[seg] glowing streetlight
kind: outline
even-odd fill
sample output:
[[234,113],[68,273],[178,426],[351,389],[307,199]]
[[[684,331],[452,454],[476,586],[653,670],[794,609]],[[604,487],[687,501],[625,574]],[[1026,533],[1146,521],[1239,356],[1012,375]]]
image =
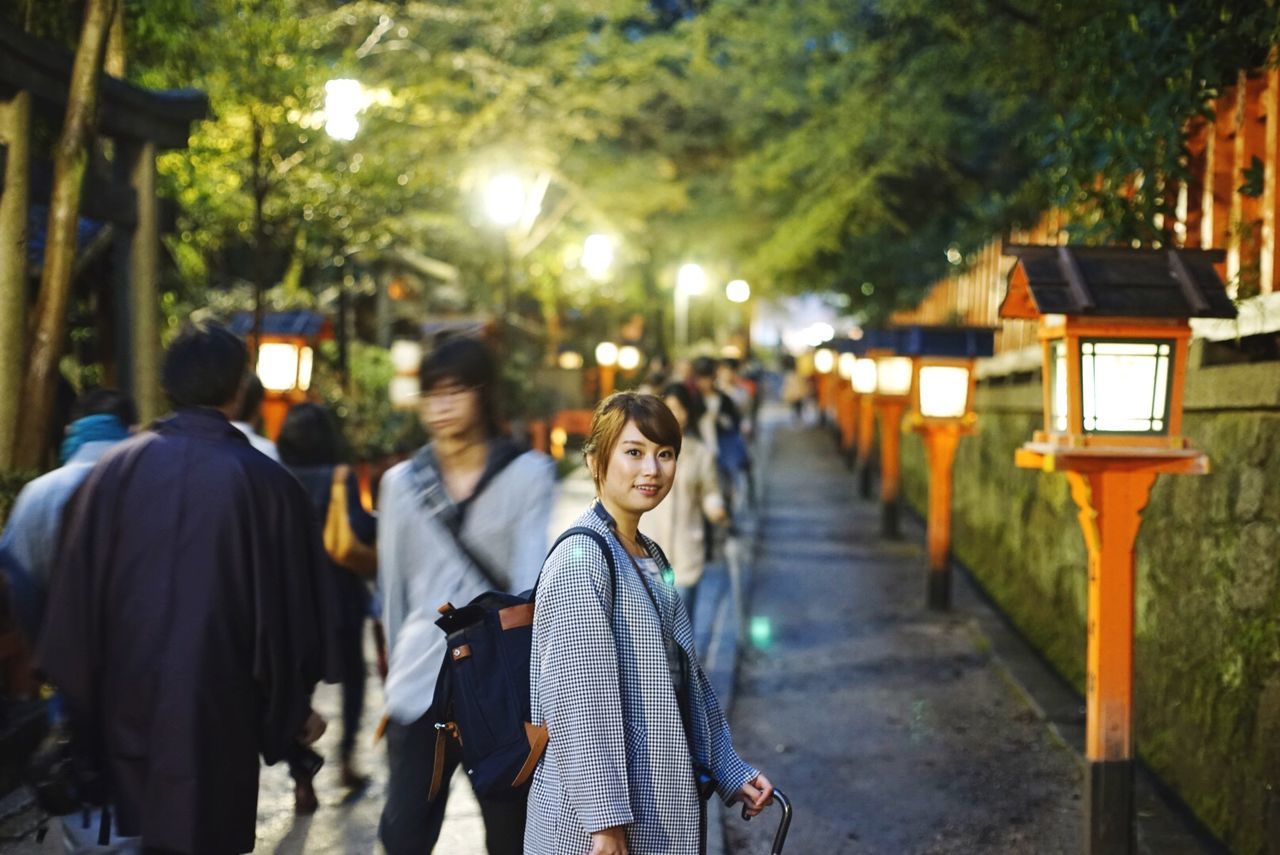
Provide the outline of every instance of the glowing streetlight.
[[619,368],[625,372],[631,372],[636,370],[640,366],[642,359],[642,355],[638,348],[627,344],[619,349],[617,359],[617,364]]
[[688,348],[688,328],[689,296],[703,294],[707,285],[707,277],[703,268],[695,263],[686,263],[680,267],[677,276],[674,298],[676,342],[680,348]]
[[616,374],[620,355],[619,347],[612,341],[603,341],[598,344],[595,350],[595,357],[599,372],[599,392],[602,399],[609,396],[614,391]]
[[591,234],[585,240],[583,246],[582,265],[591,279],[598,281],[606,278],[614,262],[615,256],[615,248],[613,239],[607,235],[601,234]]
[[745,303],[749,301],[751,297],[751,290],[748,282],[741,279],[735,279],[726,284],[726,296],[729,301],[735,303]]
[[364,108],[366,99],[363,88],[358,80],[342,78],[328,81],[325,85],[325,97],[324,112],[326,133],[335,140],[349,141],[355,138],[359,129],[358,113]]
[[527,192],[524,182],[515,174],[505,173],[492,177],[485,188],[483,200],[486,214],[493,223],[503,228],[509,228],[517,224],[524,215],[527,202]]

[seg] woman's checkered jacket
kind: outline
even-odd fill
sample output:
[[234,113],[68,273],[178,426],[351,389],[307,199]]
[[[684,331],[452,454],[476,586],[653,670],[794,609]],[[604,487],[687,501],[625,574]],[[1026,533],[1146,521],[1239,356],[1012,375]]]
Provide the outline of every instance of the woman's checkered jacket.
[[[584,534],[571,536],[558,546],[545,562],[537,591],[531,667],[532,720],[547,722],[550,737],[548,749],[535,773],[529,800],[525,847],[526,855],[585,855],[590,849],[590,832],[623,824],[630,855],[699,855],[699,802],[690,757],[712,771],[726,800],[758,773],[733,750],[728,724],[696,656],[690,619],[670,585],[652,586],[660,606],[674,614],[674,639],[688,654],[691,753],[671,680],[659,617],[634,566],[610,528],[610,518],[598,502],[574,524],[600,532],[611,546],[617,571],[617,591],[612,591],[609,566],[597,542]],[[643,535],[641,541],[655,557],[660,554]]]

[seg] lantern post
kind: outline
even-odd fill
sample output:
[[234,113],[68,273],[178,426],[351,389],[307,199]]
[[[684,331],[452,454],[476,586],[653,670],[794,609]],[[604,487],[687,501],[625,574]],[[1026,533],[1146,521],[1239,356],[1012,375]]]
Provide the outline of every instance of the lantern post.
[[1086,724],[1086,851],[1092,855],[1127,855],[1133,851],[1133,644],[1135,588],[1135,543],[1152,484],[1159,473],[1202,475],[1209,471],[1209,459],[1182,436],[1183,389],[1190,336],[1189,317],[1235,318],[1236,312],[1213,265],[1224,258],[1221,250],[1150,250],[1053,246],[1008,246],[1005,252],[1017,258],[1000,312],[1003,318],[1039,319],[1044,381],[1044,429],[1015,453],[1017,466],[1067,474],[1088,554]]
[[961,437],[975,432],[977,419],[973,405],[976,382],[975,359],[993,355],[994,334],[991,329],[913,326],[901,329],[902,352],[914,359],[912,405],[907,423],[912,430],[922,436],[929,468],[929,496],[927,518],[928,571],[927,603],[931,609],[946,610],[951,606],[950,560],[954,457]]
[[878,333],[873,344],[877,378],[873,402],[879,427],[880,463],[881,532],[883,537],[898,540],[901,536],[899,520],[900,458],[902,419],[908,405],[913,385],[913,363],[911,357],[900,355],[898,343],[898,330],[885,330]]
[[[264,393],[261,409],[263,435],[273,440],[277,437],[285,417],[292,406],[307,399],[314,367],[314,347],[318,342],[333,339],[332,323],[321,314],[307,311],[271,312],[261,318],[254,371],[263,385]],[[242,337],[254,330],[254,317],[252,313],[240,313],[233,318],[229,328]]]
[[855,359],[852,369],[851,386],[857,397],[856,460],[855,466],[859,474],[859,491],[862,499],[870,499],[872,494],[872,462],[871,455],[874,436],[874,421],[875,415],[873,399],[876,390],[877,374],[875,359],[868,356],[860,356]]
[[857,342],[851,339],[845,339],[835,342],[838,353],[835,392],[836,423],[838,429],[839,449],[848,469],[853,467],[858,424],[858,397],[852,386],[853,370],[857,360],[855,349]]

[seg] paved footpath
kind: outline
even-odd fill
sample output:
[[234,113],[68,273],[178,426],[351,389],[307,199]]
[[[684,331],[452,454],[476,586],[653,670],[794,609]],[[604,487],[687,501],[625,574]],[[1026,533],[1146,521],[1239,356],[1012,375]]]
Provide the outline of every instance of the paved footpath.
[[[790,795],[796,808],[787,853],[1075,853],[1081,851],[1081,771],[1073,754],[1053,736],[995,665],[965,614],[937,615],[924,608],[924,552],[916,541],[886,542],[879,539],[879,504],[858,499],[854,480],[833,451],[829,433],[812,428],[780,427],[774,435],[751,602],[751,649],[743,651],[732,718],[736,747]],[[778,813],[774,810],[747,824],[734,814],[725,825],[729,852],[767,853]]]
[[[750,645],[740,653],[732,721],[736,747],[791,796],[796,810],[786,853],[1080,853],[1083,845],[1082,773],[1083,709],[1080,700],[1001,619],[962,574],[955,578],[955,606],[946,615],[925,608],[924,532],[916,519],[906,521],[904,541],[880,539],[879,503],[857,498],[854,477],[839,464],[829,431],[779,424],[770,443],[749,614]],[[1224,851],[1155,788],[1148,773],[1138,776],[1136,842],[1139,855],[1199,855]],[[767,853],[780,812],[775,809],[748,824],[733,814],[725,822],[726,850],[737,855]]]

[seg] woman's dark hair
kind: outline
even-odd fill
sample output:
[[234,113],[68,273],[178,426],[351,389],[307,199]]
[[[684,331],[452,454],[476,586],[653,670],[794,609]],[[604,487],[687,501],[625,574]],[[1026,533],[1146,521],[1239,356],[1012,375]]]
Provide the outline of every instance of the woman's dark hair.
[[492,437],[502,433],[496,394],[496,362],[489,348],[479,340],[464,336],[447,338],[424,357],[419,370],[420,389],[424,394],[439,386],[457,385],[475,389],[478,393],[481,415],[486,432]]
[[653,395],[630,392],[618,392],[601,401],[594,411],[589,435],[583,445],[583,452],[594,459],[593,477],[598,491],[606,475],[610,458],[627,423],[634,422],[642,434],[654,443],[673,448],[678,458],[682,443],[682,434],[676,418],[661,399]]
[[174,407],[223,407],[235,399],[245,378],[248,361],[248,351],[243,341],[222,325],[211,322],[196,322],[184,327],[165,351],[161,373],[161,386]]
[[689,387],[681,383],[671,383],[664,387],[661,394],[661,398],[674,397],[679,401],[687,413],[687,419],[686,430],[696,433],[698,424],[705,412],[705,407],[702,400],[702,396],[691,391]]
[[339,463],[343,457],[342,440],[334,419],[326,407],[313,403],[301,403],[291,408],[287,414],[276,442],[281,462],[292,467],[331,465]]

